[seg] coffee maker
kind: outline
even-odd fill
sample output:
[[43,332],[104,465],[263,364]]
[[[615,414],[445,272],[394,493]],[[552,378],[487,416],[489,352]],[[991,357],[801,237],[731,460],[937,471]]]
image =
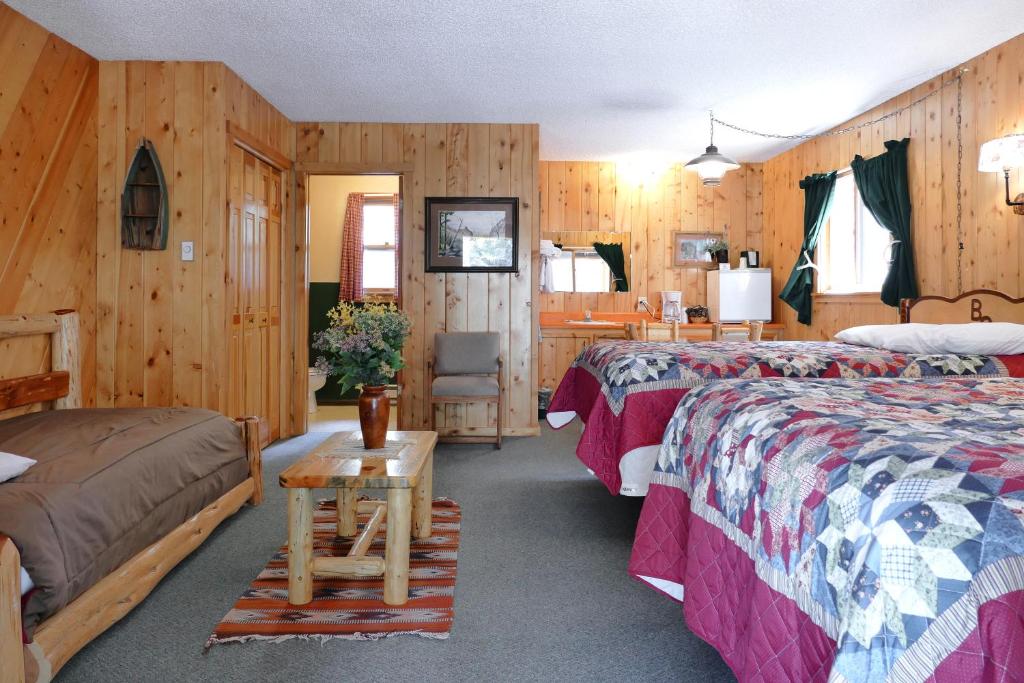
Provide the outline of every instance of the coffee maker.
[[681,291],[661,291],[661,320],[664,322],[685,322],[683,315],[682,299],[682,295]]

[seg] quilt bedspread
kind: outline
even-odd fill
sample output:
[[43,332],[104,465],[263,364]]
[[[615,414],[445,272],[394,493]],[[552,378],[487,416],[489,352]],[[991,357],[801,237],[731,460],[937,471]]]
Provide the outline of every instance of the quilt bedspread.
[[1024,376],[1024,356],[934,355],[912,355],[834,342],[647,342],[611,340],[589,345],[578,356],[559,384],[548,410],[548,415],[572,411],[586,424],[576,454],[615,495],[621,487],[619,460],[632,449],[659,444],[675,405],[692,388],[722,379],[769,377],[822,378],[910,377],[915,378]]
[[685,587],[684,612],[692,629],[717,647],[741,680],[909,681],[940,680],[1009,680],[1024,666],[1024,381],[1016,379],[812,381],[756,380],[717,383],[690,393],[671,417],[638,527],[629,573]]

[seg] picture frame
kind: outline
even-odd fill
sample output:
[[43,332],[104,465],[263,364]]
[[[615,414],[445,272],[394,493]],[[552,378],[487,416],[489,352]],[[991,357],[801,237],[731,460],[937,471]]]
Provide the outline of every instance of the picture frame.
[[425,202],[425,272],[478,273],[518,273],[518,197],[426,197]]
[[709,244],[723,237],[721,233],[703,233],[675,231],[672,234],[672,266],[683,268],[699,268],[707,270],[716,268],[717,264],[711,258],[706,249]]

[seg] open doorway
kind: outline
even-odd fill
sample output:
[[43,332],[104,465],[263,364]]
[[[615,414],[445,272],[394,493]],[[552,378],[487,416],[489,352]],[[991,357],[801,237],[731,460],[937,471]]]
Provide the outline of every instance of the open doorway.
[[[366,302],[393,302],[401,306],[400,274],[401,180],[400,175],[310,175],[307,184],[307,197],[309,228],[309,328],[308,335],[310,370],[309,422],[311,431],[338,431],[358,429],[358,417],[355,406],[359,392],[352,390],[343,394],[336,378],[328,378],[316,372],[313,366],[319,354],[312,346],[314,335],[328,327],[328,312],[342,300],[361,305]],[[392,421],[397,420],[397,410],[392,410]]]

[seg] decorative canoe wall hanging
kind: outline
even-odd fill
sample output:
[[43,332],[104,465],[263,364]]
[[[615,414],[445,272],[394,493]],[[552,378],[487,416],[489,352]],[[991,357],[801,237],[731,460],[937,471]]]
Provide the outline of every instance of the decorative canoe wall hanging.
[[167,189],[159,160],[152,142],[144,138],[140,142],[126,177],[122,198],[122,214],[121,235],[123,248],[143,250],[164,250],[167,246],[169,218]]

